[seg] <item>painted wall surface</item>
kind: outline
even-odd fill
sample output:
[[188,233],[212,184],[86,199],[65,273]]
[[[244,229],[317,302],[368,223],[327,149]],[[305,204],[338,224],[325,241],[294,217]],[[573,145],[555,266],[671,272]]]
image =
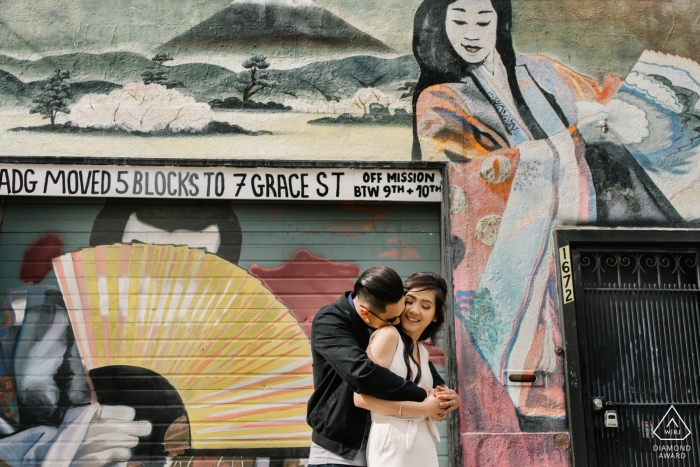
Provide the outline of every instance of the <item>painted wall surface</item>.
[[[77,155],[127,157],[377,160],[410,160],[412,117],[412,94],[420,73],[411,48],[414,15],[421,1],[317,0],[179,0],[162,4],[149,0],[106,2],[95,0],[1,0],[0,5],[0,153],[7,155]],[[697,3],[691,0],[657,1],[598,0],[572,1],[514,0],[514,40],[517,52],[543,54],[599,81],[607,74],[625,77],[643,50],[650,49],[697,59],[698,44]],[[62,97],[52,105],[51,91]],[[65,70],[64,78],[56,77],[56,70]],[[70,83],[70,93],[60,87]]]
[[[360,271],[374,264],[388,264],[404,277],[418,270],[440,271],[439,211],[435,205],[345,204],[330,205],[240,204],[217,202],[34,199],[10,198],[5,201],[0,239],[0,286],[5,292],[0,339],[3,391],[1,420],[0,457],[7,465],[58,465],[62,459],[72,460],[72,465],[105,465],[131,454],[131,465],[254,465],[302,465],[310,444],[310,429],[306,423],[306,403],[312,389],[309,336],[313,319],[318,310],[351,288]],[[433,361],[442,369],[443,353],[433,347]]]
[[[552,230],[563,225],[694,227],[700,218],[699,122],[700,116],[700,4],[693,0],[533,0],[385,1],[353,0],[183,0],[178,2],[69,0],[59,2],[0,0],[0,152],[4,155],[65,155],[131,157],[348,160],[434,160],[449,163],[451,243],[459,388],[463,401],[460,413],[463,466],[569,465],[569,456],[562,359],[553,352],[561,342]],[[510,385],[507,376],[514,372],[536,372],[543,385]],[[40,236],[58,230],[50,217]],[[349,233],[363,232],[348,224]]]
[[[459,384],[465,403],[461,419],[462,463],[469,466],[569,465],[567,424],[584,422],[567,420],[562,353],[555,351],[562,343],[553,230],[557,227],[578,225],[679,227],[697,225],[700,211],[696,189],[699,174],[700,135],[698,131],[700,66],[692,60],[650,50],[640,54],[625,79],[607,75],[597,82],[570,60],[568,65],[553,59],[557,54],[520,55],[518,44],[510,32],[509,1],[426,1],[416,15],[416,56],[422,71],[417,88],[415,146],[422,159],[449,162],[450,196],[458,367],[463,371]],[[511,374],[536,375],[535,383],[511,382]],[[594,2],[605,25],[604,8],[613,8],[613,2]],[[597,33],[601,48],[610,44]]]

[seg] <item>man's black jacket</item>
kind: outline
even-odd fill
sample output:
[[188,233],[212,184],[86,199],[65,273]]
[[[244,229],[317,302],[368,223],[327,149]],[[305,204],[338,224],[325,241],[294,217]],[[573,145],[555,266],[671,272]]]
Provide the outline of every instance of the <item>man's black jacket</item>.
[[[307,405],[307,422],[313,430],[312,439],[316,444],[349,460],[355,459],[363,442],[368,434],[369,412],[354,405],[353,392],[393,401],[423,401],[428,394],[411,382],[372,362],[366,353],[371,331],[348,301],[349,292],[334,303],[321,309],[312,323],[311,345],[313,364],[314,392]],[[443,385],[444,381],[430,364],[434,385]]]

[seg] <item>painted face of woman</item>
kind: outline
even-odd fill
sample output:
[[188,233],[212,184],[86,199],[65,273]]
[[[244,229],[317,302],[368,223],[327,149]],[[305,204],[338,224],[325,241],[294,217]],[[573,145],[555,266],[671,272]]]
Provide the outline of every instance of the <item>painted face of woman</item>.
[[447,35],[456,52],[469,64],[480,64],[495,50],[497,34],[497,14],[492,5],[490,0],[458,0],[448,6],[446,17],[446,29]]

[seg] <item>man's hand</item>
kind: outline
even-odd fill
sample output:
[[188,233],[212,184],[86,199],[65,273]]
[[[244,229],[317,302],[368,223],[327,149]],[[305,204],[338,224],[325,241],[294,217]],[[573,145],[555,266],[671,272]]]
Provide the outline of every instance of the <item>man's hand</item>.
[[441,402],[437,398],[435,392],[431,390],[428,390],[428,395],[424,401],[420,403],[424,410],[424,416],[436,419],[441,419],[443,410],[441,407]]
[[443,416],[457,409],[460,405],[461,401],[458,395],[454,390],[447,388],[443,386],[437,386],[435,389],[435,395],[438,399],[442,401],[440,405],[443,410]]

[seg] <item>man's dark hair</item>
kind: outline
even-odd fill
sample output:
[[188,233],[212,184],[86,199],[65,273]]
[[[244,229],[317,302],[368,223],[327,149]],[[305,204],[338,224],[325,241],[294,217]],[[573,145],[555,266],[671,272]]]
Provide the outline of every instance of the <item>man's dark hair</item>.
[[387,305],[399,302],[403,297],[403,283],[400,277],[393,269],[383,266],[375,266],[368,269],[361,274],[357,280],[354,287],[354,294],[362,301],[373,308],[373,311],[384,313]]

